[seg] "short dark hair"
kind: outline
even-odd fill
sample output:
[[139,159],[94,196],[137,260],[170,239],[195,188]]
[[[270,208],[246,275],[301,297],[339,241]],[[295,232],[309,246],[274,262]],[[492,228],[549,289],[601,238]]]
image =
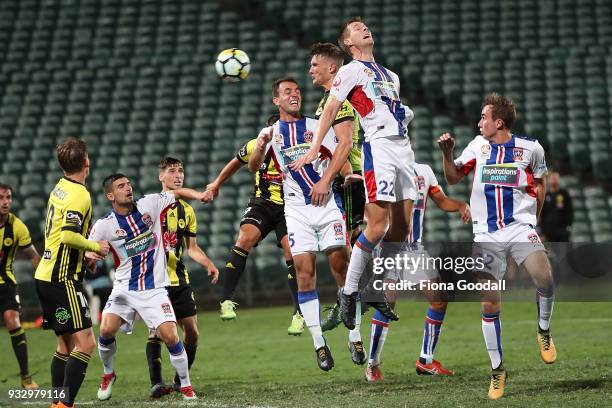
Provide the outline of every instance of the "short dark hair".
[[312,57],[318,55],[325,57],[334,62],[339,67],[343,65],[344,61],[344,53],[339,47],[334,44],[330,43],[316,43],[311,46],[309,55]]
[[491,93],[485,96],[482,106],[483,108],[488,105],[492,106],[491,112],[493,120],[502,119],[506,128],[511,129],[516,119],[516,110],[513,101],[503,96],[496,93]]
[[344,22],[340,30],[338,38],[338,45],[343,51],[349,55],[352,55],[348,47],[344,43],[344,39],[346,38],[348,31],[348,26],[353,23],[358,22],[365,23],[364,19],[359,16],[351,17]]
[[87,146],[84,141],[75,137],[69,137],[64,142],[57,146],[56,152],[59,164],[63,171],[68,174],[73,174],[82,170],[85,166],[87,154]]
[[281,83],[286,82],[290,82],[295,84],[299,86],[299,84],[295,78],[291,76],[287,76],[278,79],[274,81],[272,89],[272,93],[273,97],[278,97],[279,95],[279,88]]
[[117,180],[123,178],[128,178],[127,176],[121,173],[113,173],[105,178],[102,183],[103,187],[105,193],[109,193],[112,189],[112,184]]
[[280,118],[280,115],[277,113],[273,113],[275,114],[270,115],[267,120],[266,123],[267,126],[270,126],[277,122]]
[[161,172],[167,169],[168,167],[178,165],[183,166],[183,164],[182,160],[171,156],[165,156],[161,158],[159,162],[158,167],[159,172]]
[[11,196],[14,192],[11,186],[7,184],[1,183],[0,184],[0,190],[8,190],[11,194]]

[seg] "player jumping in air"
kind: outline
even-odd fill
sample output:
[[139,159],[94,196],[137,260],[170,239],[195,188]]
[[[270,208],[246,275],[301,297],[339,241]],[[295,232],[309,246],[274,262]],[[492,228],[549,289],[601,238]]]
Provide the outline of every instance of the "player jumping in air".
[[[420,257],[426,260],[429,256],[422,243],[425,212],[427,207],[427,199],[432,199],[440,209],[446,212],[459,212],[464,223],[470,222],[470,208],[466,202],[447,197],[439,185],[432,168],[426,164],[414,163],[415,184],[417,188],[417,198],[414,205],[411,230],[407,244],[402,250],[409,256]],[[416,364],[416,370],[419,375],[453,375],[452,371],[443,367],[440,362],[434,359],[434,353],[440,334],[448,302],[444,293],[438,291],[428,290],[424,292],[430,304],[426,314],[425,319],[421,352]],[[370,350],[368,364],[365,374],[367,381],[372,382],[382,381],[384,377],[381,368],[381,357],[389,326],[389,320],[377,310],[372,319]],[[418,271],[410,271],[394,270],[384,277],[385,281],[392,282],[402,279],[418,282],[426,280],[439,283],[440,279],[438,271],[433,268],[420,267]],[[387,296],[393,306],[395,302],[395,291],[388,291]]]
[[52,407],[72,407],[82,384],[95,343],[89,311],[82,283],[84,268],[84,251],[93,251],[102,256],[109,252],[109,243],[105,240],[96,241],[86,238],[90,225],[92,210],[90,194],[84,184],[89,173],[90,163],[85,142],[76,138],[69,138],[57,147],[57,157],[64,174],[50,193],[45,224],[45,249],[35,274],[37,292],[43,311],[43,329],[53,329],[57,337],[57,347],[51,362],[51,385],[56,390],[61,390],[53,394]]
[[[439,138],[438,143],[443,153],[443,163],[446,180],[452,186],[474,170],[474,176],[470,204],[472,211],[474,239],[474,256],[484,257],[488,279],[497,281],[502,279],[506,270],[506,257],[510,256],[531,275],[537,289],[538,326],[537,339],[542,360],[548,364],[556,361],[556,349],[550,334],[550,323],[554,300],[554,289],[551,268],[545,249],[535,229],[545,197],[544,177],[547,172],[544,150],[537,140],[512,134],[511,129],[516,117],[516,112],[513,102],[498,94],[490,94],[484,100],[479,127],[482,135],[474,138],[457,159],[453,160],[454,139],[447,132]],[[490,399],[497,399],[503,396],[507,374],[502,362],[501,325],[500,316],[501,297],[499,290],[483,293],[482,310],[482,329],[492,368],[491,380],[488,395]]]
[[[357,240],[352,253],[345,285],[340,297],[341,318],[349,329],[354,328],[359,281],[365,268],[370,264],[374,247],[385,238],[381,245],[381,257],[394,257],[398,254],[400,245],[408,238],[413,201],[416,197],[413,175],[414,156],[407,133],[406,126],[413,117],[413,112],[401,103],[399,95],[399,79],[397,75],[374,61],[373,51],[374,41],[368,28],[359,17],[347,20],[342,27],[338,43],[353,59],[350,63],[340,68],[332,84],[329,97],[320,118],[320,124],[314,136],[311,149],[304,157],[291,165],[291,170],[296,171],[316,158],[323,139],[330,128],[344,101],[348,99],[358,114],[365,136],[362,151],[366,196],[366,217],[368,221],[366,228]],[[316,206],[326,192],[326,185],[319,184],[312,189],[312,199]],[[379,302],[378,308],[390,319],[397,321],[398,317],[386,302]]]
[[102,239],[110,241],[116,270],[113,288],[103,312],[98,343],[98,350],[103,365],[104,373],[98,392],[98,400],[108,400],[112,394],[112,387],[116,379],[114,364],[116,349],[115,335],[121,329],[125,332],[130,332],[137,312],[148,327],[156,331],[156,335],[165,343],[168,349],[171,363],[178,374],[181,386],[180,391],[186,400],[197,399],[190,382],[188,367],[188,358],[183,343],[178,336],[175,314],[166,289],[171,284],[167,270],[166,248],[169,243],[163,233],[162,225],[172,208],[177,205],[177,199],[197,200],[204,201],[205,194],[189,189],[181,188],[160,193],[147,195],[134,202],[132,188],[129,180],[125,175],[117,173],[109,176],[103,182],[104,191],[113,209],[94,224],[91,234],[91,239]]
[[[192,207],[184,200],[178,199],[175,205],[168,210],[164,218],[162,227],[164,239],[167,244],[167,268],[170,279],[170,284],[167,288],[169,298],[172,304],[178,324],[182,327],[184,334],[183,342],[188,361],[189,370],[195,359],[199,334],[197,323],[197,309],[193,290],[190,283],[188,270],[182,259],[184,253],[208,271],[212,285],[217,283],[219,271],[198,244],[196,239],[197,227],[196,215]],[[146,351],[151,383],[151,398],[158,398],[169,391],[169,387],[165,387],[162,380],[161,363],[161,339],[155,335],[155,330],[150,330]],[[161,159],[158,166],[159,178],[162,185],[162,192],[173,191],[183,187],[185,175],[182,160],[167,156]],[[180,379],[177,372],[174,378],[174,388],[180,391]]]
[[[327,255],[331,270],[338,284],[342,284],[349,257],[348,240],[340,199],[331,192],[331,182],[345,162],[351,146],[351,132],[343,132],[336,135],[329,129],[320,147],[317,159],[297,171],[290,170],[289,165],[308,151],[313,134],[318,125],[316,120],[303,117],[300,112],[301,106],[301,91],[295,79],[288,77],[275,81],[273,87],[273,103],[279,108],[280,120],[270,127],[261,131],[249,162],[249,169],[254,172],[261,166],[267,154],[270,154],[275,164],[284,177],[283,188],[288,236],[297,274],[299,303],[307,326],[312,336],[318,364],[322,370],[329,371],[334,367],[334,360],[323,336],[320,324],[319,301],[316,286],[316,271],[315,266],[316,252],[323,252]],[[311,192],[316,184],[327,189],[315,197]]]
[[38,389],[38,384],[33,380],[28,368],[28,352],[25,331],[21,326],[20,319],[21,306],[17,289],[17,282],[13,270],[13,264],[18,248],[22,249],[36,269],[40,261],[40,256],[33,245],[27,226],[16,216],[10,212],[12,203],[12,188],[5,184],[0,184],[0,313],[11,338],[12,347],[20,368],[21,382],[21,387],[25,389]]

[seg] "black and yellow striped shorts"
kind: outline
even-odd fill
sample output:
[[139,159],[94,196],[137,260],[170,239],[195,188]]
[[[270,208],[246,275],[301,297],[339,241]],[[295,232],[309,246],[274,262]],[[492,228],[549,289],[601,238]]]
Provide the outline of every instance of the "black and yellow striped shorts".
[[36,279],[36,288],[43,312],[43,329],[52,330],[58,335],[77,332],[92,326],[86,295],[80,282],[69,280],[62,282],[49,282],[43,281]]

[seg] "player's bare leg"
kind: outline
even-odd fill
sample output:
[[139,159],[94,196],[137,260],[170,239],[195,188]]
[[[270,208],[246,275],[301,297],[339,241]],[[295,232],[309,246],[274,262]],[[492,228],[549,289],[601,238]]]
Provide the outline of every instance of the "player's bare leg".
[[552,315],[554,303],[554,285],[550,263],[546,254],[544,251],[538,251],[529,255],[522,264],[533,279],[537,289],[538,325],[537,341],[539,346],[541,359],[547,364],[553,364],[556,360],[557,354],[555,345],[550,334],[550,320]]
[[168,321],[161,324],[156,328],[157,334],[166,345],[168,349],[171,363],[175,369],[179,376],[181,387],[180,391],[183,395],[184,399],[192,400],[193,399],[197,399],[190,382],[187,355],[183,344],[178,335],[176,322]]
[[316,257],[315,253],[305,252],[293,256],[296,268],[298,288],[298,298],[301,310],[308,328],[312,337],[319,368],[325,371],[331,370],[334,366],[334,362],[330,351],[322,334],[319,311],[320,305],[316,288],[316,272],[315,267]]
[[240,228],[238,237],[234,246],[231,251],[223,272],[224,279],[223,286],[223,293],[220,305],[220,318],[223,320],[232,320],[236,318],[235,308],[237,304],[232,301],[231,299],[245,268],[248,254],[261,238],[261,231],[255,226],[251,224],[243,224]]

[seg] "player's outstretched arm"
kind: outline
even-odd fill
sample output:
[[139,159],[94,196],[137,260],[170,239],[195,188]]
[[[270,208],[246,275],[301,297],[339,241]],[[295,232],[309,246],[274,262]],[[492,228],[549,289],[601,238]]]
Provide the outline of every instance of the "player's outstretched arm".
[[106,256],[110,250],[110,244],[106,241],[102,240],[98,241],[95,241],[87,239],[80,234],[72,231],[67,230],[63,230],[60,235],[60,242],[68,246],[81,250],[94,252],[102,256]]
[[454,162],[453,155],[455,141],[449,133],[443,133],[438,140],[438,145],[442,151],[443,161],[443,167],[446,181],[451,185],[456,184],[462,180],[464,176],[463,172],[458,168]]
[[208,274],[211,278],[211,283],[216,284],[218,280],[219,275],[219,271],[212,261],[199,246],[195,237],[188,237],[188,253],[189,257],[199,264],[208,271]]
[[41,258],[34,245],[31,245],[25,248],[24,247],[24,252],[26,255],[30,260],[31,261],[34,268],[35,269],[37,268]]
[[227,163],[216,178],[211,183],[206,186],[206,192],[212,195],[211,199],[217,197],[219,192],[220,187],[240,169],[245,163],[242,162],[235,157]]
[[210,197],[204,192],[200,192],[196,190],[188,188],[179,188],[181,189],[171,190],[168,192],[173,193],[176,199],[192,200],[196,200],[203,203],[207,203],[211,200],[207,199]]
[[469,222],[471,218],[471,214],[469,205],[466,202],[448,197],[442,190],[438,190],[438,191],[429,195],[432,199],[440,209],[446,212],[460,212],[462,222],[465,224]]
[[259,168],[265,159],[265,155],[268,144],[272,139],[273,127],[270,126],[261,130],[257,138],[255,147],[254,148],[249,159],[248,166],[250,172],[256,172]]
[[[293,170],[298,170],[306,164],[310,163],[318,157],[320,147],[325,136],[330,129],[342,105],[342,102],[337,100],[334,95],[330,95],[326,103],[323,111],[319,119],[319,125],[314,134],[310,149],[307,154],[288,165]],[[338,147],[335,151],[338,152]],[[336,172],[340,169],[338,168]]]

